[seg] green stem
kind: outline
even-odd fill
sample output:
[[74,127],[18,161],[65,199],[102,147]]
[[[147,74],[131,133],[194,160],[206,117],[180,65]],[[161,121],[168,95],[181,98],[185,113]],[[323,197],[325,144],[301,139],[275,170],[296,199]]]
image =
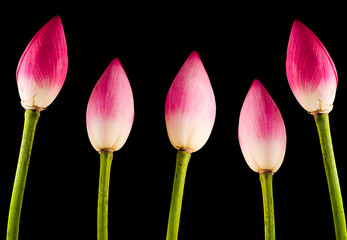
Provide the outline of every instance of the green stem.
[[110,175],[111,169],[111,165],[113,157],[113,153],[109,151],[102,151],[100,155],[100,169],[99,184],[98,199],[97,222],[97,240],[108,240],[108,209],[109,189]]
[[347,240],[346,223],[345,216],[338,176],[335,160],[330,132],[329,118],[328,114],[321,114],[315,116],[315,120],[318,131],[323,157],[323,159],[327,180],[330,197],[333,216],[335,228],[336,239],[340,240]]
[[262,171],[260,174],[260,179],[262,190],[263,201],[264,215],[264,226],[265,240],[274,240],[275,238],[275,230],[274,209],[273,195],[272,180],[272,172],[270,171]]
[[20,218],[25,186],[32,148],[36,126],[40,115],[39,111],[29,110],[25,110],[25,117],[24,126],[21,145],[18,162],[13,189],[8,219],[7,234],[7,240],[18,240]]
[[177,240],[180,220],[181,210],[183,197],[184,187],[187,169],[191,154],[185,151],[180,150],[177,154],[175,175],[173,189],[171,202],[170,209],[168,224],[166,240]]

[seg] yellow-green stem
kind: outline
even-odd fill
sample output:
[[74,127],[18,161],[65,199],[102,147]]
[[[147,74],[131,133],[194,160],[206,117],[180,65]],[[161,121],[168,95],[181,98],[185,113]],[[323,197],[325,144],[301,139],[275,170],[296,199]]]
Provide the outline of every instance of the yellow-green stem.
[[27,175],[30,159],[36,126],[40,115],[39,111],[29,110],[25,110],[25,117],[23,133],[18,162],[12,194],[9,212],[7,230],[7,240],[17,240],[19,233],[19,227],[22,205],[25,187]]
[[333,216],[334,221],[336,240],[346,240],[347,238],[346,223],[341,192],[337,170],[336,166],[331,137],[330,131],[329,118],[328,114],[320,114],[315,116],[315,120],[319,136],[323,159],[326,175],[330,197]]
[[166,240],[177,240],[178,236],[179,227],[180,219],[182,204],[184,189],[186,175],[187,169],[191,154],[185,151],[180,150],[177,154],[175,175],[170,208]]
[[262,190],[263,201],[264,217],[264,228],[265,240],[275,240],[275,230],[274,209],[273,195],[272,180],[272,171],[261,171],[260,174],[260,179]]
[[108,240],[108,209],[109,189],[110,177],[112,158],[113,160],[113,152],[107,151],[102,151],[100,155],[100,167],[99,184],[98,197],[97,220],[97,240]]

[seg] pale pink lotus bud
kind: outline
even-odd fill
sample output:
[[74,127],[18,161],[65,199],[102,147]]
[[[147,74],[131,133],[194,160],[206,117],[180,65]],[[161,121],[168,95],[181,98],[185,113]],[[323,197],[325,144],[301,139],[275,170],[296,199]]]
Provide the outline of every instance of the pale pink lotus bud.
[[328,52],[320,41],[311,30],[298,20],[295,20],[292,27],[287,50],[286,71],[289,84],[294,94],[301,106],[311,114],[328,113],[332,110],[338,81],[336,69],[334,64]]
[[132,90],[129,81],[123,68],[119,60],[117,58],[112,61],[96,84],[92,92],[87,106],[86,119],[87,130],[89,138],[93,147],[99,152],[103,150],[112,151],[118,151],[124,144],[128,137],[133,124],[134,114],[134,106]]
[[194,152],[200,149],[205,144],[209,137],[215,121],[216,107],[215,99],[212,87],[208,76],[198,54],[194,51],[189,56],[179,71],[172,84],[167,95],[165,105],[165,117],[168,135],[173,146],[177,149],[184,149],[190,152]]
[[68,61],[67,48],[65,36],[62,23],[60,17],[56,16],[43,26],[29,43],[20,59],[17,69],[16,75],[18,88],[22,106],[26,109],[33,109],[40,110],[44,109],[51,104],[58,94],[62,87],[67,73],[68,65]]
[[240,113],[238,135],[240,146],[244,157],[250,168],[256,172],[260,172],[262,170],[269,170],[275,173],[279,168],[283,162],[286,146],[286,132],[284,123],[280,111],[271,97],[259,80],[255,79],[245,99]]

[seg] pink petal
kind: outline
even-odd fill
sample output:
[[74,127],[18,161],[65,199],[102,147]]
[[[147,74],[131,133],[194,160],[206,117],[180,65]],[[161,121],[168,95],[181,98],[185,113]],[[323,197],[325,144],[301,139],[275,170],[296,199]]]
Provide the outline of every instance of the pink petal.
[[261,170],[270,170],[275,173],[281,165],[284,157],[286,145],[286,132],[284,123],[281,114],[274,101],[257,78],[253,83],[244,101],[241,111],[239,121],[239,134],[238,132],[240,146],[245,159],[251,169],[257,172]]
[[199,150],[207,141],[212,130],[214,123],[216,111],[216,105],[213,90],[208,76],[198,54],[194,51],[189,56],[175,78],[168,92],[165,104],[165,116],[167,129],[170,140],[173,146],[178,149],[183,148],[188,149],[193,152]]
[[62,87],[67,73],[68,63],[67,46],[62,23],[60,17],[56,16],[43,26],[30,42],[24,52],[18,64],[16,77],[22,104],[26,109],[30,109],[34,108],[43,109],[50,105],[56,97]]
[[335,96],[337,85],[337,74],[335,66],[329,54],[323,45],[310,29],[298,20],[295,20],[291,32],[287,50],[286,72],[289,84],[295,96],[301,105],[310,113],[327,113],[331,111]]
[[88,135],[93,147],[99,152],[103,149],[108,149],[114,151],[119,150],[125,143],[132,127],[134,116],[134,105],[131,87],[125,72],[119,60],[117,58],[112,61],[95,86],[90,97],[87,108],[86,120]]

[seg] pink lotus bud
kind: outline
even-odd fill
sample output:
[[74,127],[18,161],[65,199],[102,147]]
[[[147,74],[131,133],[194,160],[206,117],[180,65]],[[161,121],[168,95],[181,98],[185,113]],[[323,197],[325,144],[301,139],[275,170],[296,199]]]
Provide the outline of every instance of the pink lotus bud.
[[88,103],[86,116],[87,132],[92,145],[97,151],[101,152],[101,150],[115,151],[120,149],[126,141],[132,127],[134,116],[134,106],[132,90],[125,72],[119,60],[116,58],[111,62],[95,86],[92,92]]
[[301,106],[311,114],[328,113],[332,110],[337,86],[337,74],[335,66],[329,54],[323,45],[310,29],[298,20],[295,20],[293,24],[288,45],[287,52],[286,68],[287,76],[291,89]]
[[286,132],[284,123],[280,112],[272,98],[260,82],[259,80],[255,79],[245,99],[240,113],[238,134],[240,146],[245,159],[250,168],[256,172],[263,170],[271,170],[274,174],[279,168],[283,162],[286,146]]
[[189,56],[181,68],[174,80],[168,92],[165,104],[165,117],[168,135],[173,146],[177,149],[184,149],[191,152],[194,152],[200,149],[207,141],[214,125],[216,110],[216,105],[213,90],[209,78],[203,65],[197,53],[194,51]]
[[16,76],[22,106],[26,109],[35,109],[40,110],[44,109],[51,104],[58,94],[63,85],[67,73],[68,63],[67,46],[62,23],[58,15],[43,26],[30,42],[26,48],[18,64]]

